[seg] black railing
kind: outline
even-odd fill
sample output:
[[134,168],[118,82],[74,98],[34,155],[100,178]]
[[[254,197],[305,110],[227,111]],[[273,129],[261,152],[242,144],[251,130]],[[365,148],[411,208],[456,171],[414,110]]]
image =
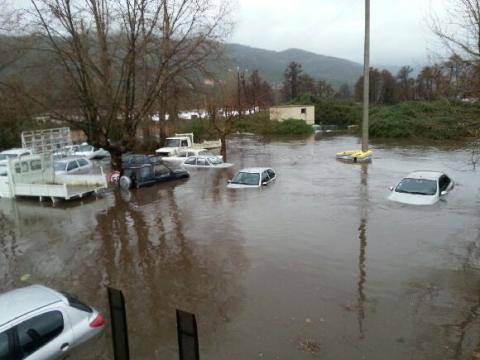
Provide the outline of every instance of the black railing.
[[[107,290],[110,310],[113,346],[115,360],[130,360],[127,322],[126,317],[126,310],[125,299],[122,291],[108,287]],[[200,360],[199,349],[198,332],[196,319],[194,314],[176,309],[178,346],[179,348],[179,360]]]

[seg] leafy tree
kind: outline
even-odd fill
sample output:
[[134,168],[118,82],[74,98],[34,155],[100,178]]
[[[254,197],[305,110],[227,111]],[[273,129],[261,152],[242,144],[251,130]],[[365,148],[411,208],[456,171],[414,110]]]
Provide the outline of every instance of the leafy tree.
[[285,101],[289,101],[296,98],[299,94],[299,75],[303,72],[302,65],[294,61],[290,62],[284,72],[284,77],[282,93]]

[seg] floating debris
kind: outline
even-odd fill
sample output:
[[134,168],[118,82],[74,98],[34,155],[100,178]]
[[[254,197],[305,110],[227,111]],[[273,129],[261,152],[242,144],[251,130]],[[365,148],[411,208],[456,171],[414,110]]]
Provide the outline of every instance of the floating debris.
[[307,339],[302,339],[298,341],[297,346],[299,350],[312,354],[316,354],[316,353],[320,352],[321,348],[319,343],[316,341],[310,338],[305,338]]
[[25,273],[27,274],[25,274],[20,277],[20,281],[25,282],[26,282],[31,278],[31,274]]

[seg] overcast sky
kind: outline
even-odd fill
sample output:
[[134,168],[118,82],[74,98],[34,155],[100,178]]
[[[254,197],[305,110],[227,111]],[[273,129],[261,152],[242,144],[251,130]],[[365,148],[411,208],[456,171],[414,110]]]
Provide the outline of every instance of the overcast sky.
[[[230,39],[231,42],[273,50],[282,50],[290,48],[299,48],[321,54],[345,58],[363,63],[364,7],[364,0],[238,0],[238,8],[235,14],[236,27]],[[445,10],[444,0],[371,0],[371,49],[372,63],[379,65],[421,65],[430,62],[429,57],[437,55],[438,45],[428,26],[429,13],[433,10],[440,14]]]

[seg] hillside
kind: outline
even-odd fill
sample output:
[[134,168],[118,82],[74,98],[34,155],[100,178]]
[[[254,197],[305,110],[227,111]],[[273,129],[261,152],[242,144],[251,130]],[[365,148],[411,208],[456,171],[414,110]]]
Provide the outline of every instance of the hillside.
[[318,80],[326,80],[334,85],[339,86],[344,83],[352,85],[356,82],[361,75],[363,69],[362,65],[351,61],[339,58],[321,55],[298,49],[289,49],[281,52],[267,50],[236,44],[226,44],[226,54],[232,63],[232,66],[250,70],[258,69],[263,77],[268,81],[272,83],[280,83],[283,79],[283,74],[288,62],[295,61],[302,64],[304,72]]

